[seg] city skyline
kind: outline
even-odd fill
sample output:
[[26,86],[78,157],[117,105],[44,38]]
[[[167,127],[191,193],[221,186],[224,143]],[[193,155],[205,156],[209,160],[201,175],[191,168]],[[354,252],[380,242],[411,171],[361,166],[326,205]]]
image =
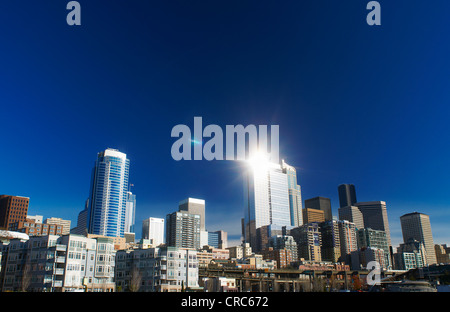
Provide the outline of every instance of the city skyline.
[[177,209],[180,200],[190,197],[205,199],[208,231],[227,230],[230,243],[239,240],[244,206],[240,163],[230,161],[175,161],[171,156],[171,129],[178,124],[192,125],[194,116],[202,116],[204,124],[280,125],[280,157],[296,169],[297,182],[302,188],[302,200],[318,197],[330,198],[333,216],[338,216],[338,184],[355,184],[359,202],[386,201],[392,245],[396,247],[403,241],[399,216],[416,211],[429,215],[434,243],[450,243],[450,191],[450,148],[448,142],[450,43],[442,39],[442,34],[449,30],[446,13],[450,8],[448,1],[438,0],[433,4],[401,5],[387,2],[382,4],[382,26],[375,28],[366,24],[366,3],[336,2],[324,4],[316,1],[289,2],[249,1],[244,3],[198,2],[149,3],[133,0],[127,2],[109,1],[108,6],[96,0],[82,6],[82,26],[76,28],[66,25],[65,5],[25,0],[26,4],[14,2],[3,3],[0,11],[3,45],[1,53],[0,104],[5,117],[0,126],[3,165],[0,182],[0,193],[30,197],[29,213],[72,220],[74,226],[88,196],[91,171],[96,153],[111,147],[126,153],[131,163],[129,180],[136,198],[135,231],[140,236],[142,220],[152,217],[162,218]]
[[[205,207],[205,200],[188,197],[188,198],[177,203],[178,207],[178,211],[186,210],[186,212],[189,208],[188,204],[190,203],[195,207],[200,204],[202,206],[199,211],[196,207],[195,213],[201,215],[202,225],[202,229],[209,232],[220,231],[225,231],[230,236],[226,226],[221,226],[220,222],[215,224],[216,228],[212,229],[208,229],[206,222],[205,214],[208,215],[208,211]],[[103,159],[104,156],[120,156],[126,160],[127,167],[126,171],[128,172],[129,168],[129,161],[126,154],[119,151],[119,150],[108,148],[103,151],[99,152],[98,155],[99,159]],[[360,206],[365,206],[372,207],[377,205],[382,204],[384,208],[384,214],[389,214],[389,209],[386,209],[386,203],[383,201],[374,201],[370,202],[360,202],[352,203],[356,206],[352,207],[358,210]],[[144,238],[142,231],[143,222],[150,218],[155,218],[155,215],[149,215],[148,217],[138,221],[140,223],[134,223],[133,227],[138,230],[134,232],[137,239]],[[403,233],[401,223],[400,225],[400,229],[394,228],[394,232],[400,231],[401,237],[396,237],[391,247],[397,248],[400,244],[405,243],[405,233]],[[236,238],[236,236],[241,235],[242,237],[242,233],[238,234],[232,233],[231,236],[235,238],[228,241],[229,246],[236,246],[246,241],[241,239]],[[399,218],[399,220],[406,215],[411,215],[418,214],[427,216],[428,220],[430,216],[422,212],[412,211],[407,212],[403,212]],[[429,232],[431,231],[432,238],[436,244],[447,244],[447,241],[439,241],[439,239],[436,239],[433,233],[433,226],[431,223],[431,229],[430,227]],[[247,162],[243,165],[239,166],[246,172],[255,170],[252,167],[253,165]],[[282,164],[285,167],[291,167],[291,170],[295,170],[294,168],[285,163],[283,158],[280,165],[278,164],[273,168],[278,169],[280,175],[281,173]],[[335,201],[341,202],[340,197],[340,190],[344,184],[339,184],[336,188],[337,197]],[[342,219],[336,211],[336,206],[332,213],[332,217],[340,220]],[[238,224],[245,215],[244,210],[240,219],[228,220],[229,221],[235,221],[232,223]],[[388,229],[387,233],[389,243],[391,240],[389,232],[392,232],[392,227],[387,223]],[[174,214],[177,210],[173,209],[162,217],[163,220],[167,218],[169,214]],[[352,186],[352,191],[355,197],[358,192],[354,190],[359,189],[352,184],[346,184]],[[85,202],[85,207],[81,210],[76,213],[77,217],[80,212],[85,211],[89,206]],[[310,198],[304,199],[302,204],[303,208],[310,208],[303,203],[312,199]],[[136,194],[132,194],[134,195],[134,208],[139,207],[138,202],[136,205]],[[373,222],[378,223],[384,221],[378,221],[374,219],[370,219],[370,215],[365,217]],[[45,215],[44,218],[54,217],[59,218],[59,215]],[[76,228],[77,224],[77,219],[72,224],[71,229]],[[40,215],[38,211],[31,213],[29,211],[28,215],[31,216],[35,214]],[[30,198],[21,196],[17,196],[19,197],[27,198],[28,202],[32,202]],[[95,172],[98,165],[96,165],[92,171]],[[125,190],[130,188],[129,185],[123,188]],[[127,199],[131,192],[124,192],[127,194]],[[285,221],[290,220],[290,217],[288,216]],[[273,223],[274,225],[279,226],[281,224]],[[296,183],[295,179],[290,183]],[[69,218],[70,221],[73,221],[73,218]],[[268,171],[271,171],[272,169],[267,168]],[[94,175],[90,177],[94,180]],[[245,180],[241,182],[245,185]],[[397,223],[395,222],[389,221],[389,223]],[[294,227],[291,223],[290,227]],[[126,222],[123,219],[122,223]],[[128,184],[133,185],[131,182]],[[302,197],[301,193],[299,197]],[[369,228],[373,228],[370,225]],[[98,234],[97,232],[92,234]],[[256,165],[261,165],[260,163]],[[287,185],[284,186],[287,188]],[[245,202],[242,203],[245,205]],[[87,202],[89,202],[89,198]],[[126,202],[128,203],[128,199]],[[110,153],[111,155],[107,154]],[[14,196],[18,195],[11,195]],[[97,164],[98,159],[96,163]],[[283,173],[286,174],[286,172]],[[244,175],[246,174],[242,173]],[[239,224],[241,226],[243,225]],[[395,243],[398,242],[398,244]]]

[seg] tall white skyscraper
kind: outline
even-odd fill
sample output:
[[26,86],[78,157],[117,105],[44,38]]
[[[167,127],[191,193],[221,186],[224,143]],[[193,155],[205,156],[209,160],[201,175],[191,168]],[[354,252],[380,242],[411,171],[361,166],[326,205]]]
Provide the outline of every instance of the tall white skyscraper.
[[256,230],[261,227],[266,225],[285,226],[291,226],[291,211],[289,203],[289,192],[288,175],[284,173],[280,164],[270,163],[263,157],[259,157],[249,161],[249,166],[245,183],[244,192],[244,199],[246,204],[243,222],[243,233],[245,242],[249,242],[252,248],[258,249],[259,244]]
[[129,171],[129,160],[125,154],[117,150],[109,148],[99,153],[92,173],[91,188],[89,201],[88,222],[88,233],[114,237],[124,237],[127,196]]
[[136,204],[136,195],[131,192],[127,192],[126,212],[125,219],[125,232],[134,233],[135,218]]
[[165,219],[161,218],[157,218],[151,217],[150,218],[143,220],[142,227],[142,238],[150,240],[150,243],[155,247],[159,246],[159,245],[164,243],[165,223]]

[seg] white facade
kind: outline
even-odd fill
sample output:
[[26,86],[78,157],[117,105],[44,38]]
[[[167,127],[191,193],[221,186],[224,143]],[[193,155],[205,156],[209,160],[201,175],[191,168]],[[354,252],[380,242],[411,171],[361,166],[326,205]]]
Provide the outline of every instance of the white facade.
[[35,221],[37,223],[41,223],[42,225],[43,221],[43,216],[41,215],[37,215],[33,216],[27,215],[27,219],[31,219]]
[[126,154],[119,151],[115,149],[114,149],[109,148],[104,151],[104,156],[116,157],[122,159],[124,162],[127,158]]
[[208,232],[206,231],[200,231],[200,248],[201,248],[206,245],[208,245]]
[[257,247],[256,229],[266,225],[291,226],[291,215],[289,197],[288,177],[279,164],[264,162],[252,164],[248,171],[244,197],[247,205],[245,210],[244,221],[244,235],[245,241],[250,243],[253,248]]
[[50,218],[45,219],[44,223],[47,224],[54,224],[61,225],[63,226],[62,235],[70,234],[71,222],[70,220],[65,220],[61,218],[52,217]]
[[[61,236],[54,235],[40,236],[32,236],[29,240],[21,239],[14,239],[7,245],[6,260],[7,273],[2,286],[2,291],[15,291],[19,290],[26,291],[55,291],[59,292],[90,291],[101,292],[115,290],[114,276],[115,258],[114,242],[112,238],[88,238],[77,235],[72,234]],[[20,278],[25,275],[29,277],[27,285],[22,285]]]
[[127,192],[126,212],[125,213],[125,232],[129,233],[133,233],[134,231],[135,218],[136,204],[136,195],[132,194],[132,192]]
[[287,175],[288,181],[289,200],[290,210],[291,226],[297,227],[303,225],[302,202],[301,191],[301,187],[297,183],[297,175],[295,167],[289,165],[282,159],[281,165],[284,173]]
[[164,238],[165,228],[165,219],[161,218],[157,218],[151,217],[150,218],[143,220],[142,233],[142,238],[150,240],[150,244],[155,247],[159,246],[165,242]]
[[81,291],[84,289],[83,284],[84,278],[88,277],[92,283],[95,270],[96,241],[97,240],[80,236],[72,235],[65,239],[65,243],[68,247],[66,261],[66,267],[64,277],[64,285],[68,291]]
[[[157,291],[164,292],[179,292],[188,288],[198,288],[198,265],[197,250],[173,247],[163,247],[161,248],[156,248],[125,250],[120,250],[117,254],[116,281],[117,285],[121,290],[126,291],[132,288],[136,291],[147,292],[153,292]],[[133,281],[133,276],[139,276],[139,282]]]
[[67,246],[66,261],[63,286],[65,291],[84,291],[85,287],[91,291],[97,292],[104,291],[112,291],[115,289],[114,280],[115,254],[113,238],[89,238],[77,235],[67,235],[60,238],[60,243]]

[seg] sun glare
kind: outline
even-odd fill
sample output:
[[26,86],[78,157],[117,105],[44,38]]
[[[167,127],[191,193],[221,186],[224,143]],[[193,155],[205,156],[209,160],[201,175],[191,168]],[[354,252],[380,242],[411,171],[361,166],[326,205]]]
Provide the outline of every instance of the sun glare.
[[265,170],[268,168],[269,162],[269,158],[267,154],[258,151],[254,153],[249,157],[248,162],[249,166],[254,170]]

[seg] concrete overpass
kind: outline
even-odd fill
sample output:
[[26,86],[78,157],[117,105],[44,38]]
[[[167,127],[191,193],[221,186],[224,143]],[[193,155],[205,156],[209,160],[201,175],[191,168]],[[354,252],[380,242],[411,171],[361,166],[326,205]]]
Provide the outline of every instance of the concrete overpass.
[[[369,272],[365,270],[351,270],[347,271],[339,270],[313,270],[281,269],[274,270],[262,269],[236,268],[223,268],[217,267],[215,268],[199,268],[199,279],[206,278],[222,277],[235,278],[239,291],[272,291],[276,292],[281,291],[307,291],[313,289],[317,289],[327,286],[342,289],[349,289],[354,276],[364,280]],[[391,277],[398,272],[383,272],[381,278]]]

